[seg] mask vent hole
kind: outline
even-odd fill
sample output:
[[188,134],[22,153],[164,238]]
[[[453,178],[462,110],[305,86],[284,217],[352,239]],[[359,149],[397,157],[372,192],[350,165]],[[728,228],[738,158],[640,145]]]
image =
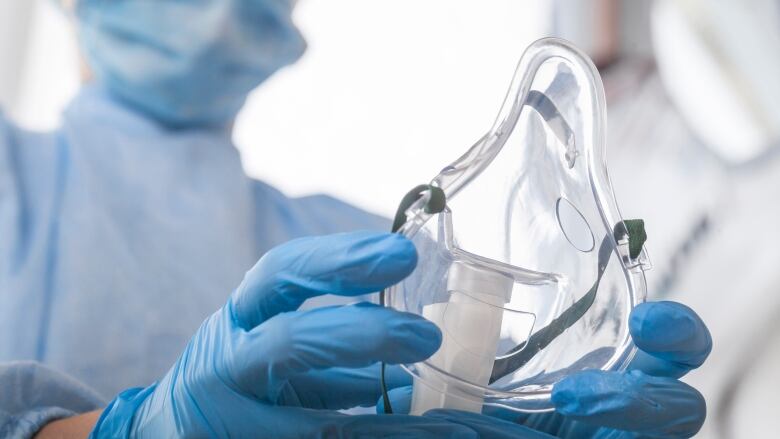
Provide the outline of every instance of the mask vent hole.
[[560,197],[556,204],[556,212],[559,225],[564,235],[571,245],[581,252],[589,252],[593,250],[595,245],[595,240],[587,221],[577,208],[569,201],[565,197]]

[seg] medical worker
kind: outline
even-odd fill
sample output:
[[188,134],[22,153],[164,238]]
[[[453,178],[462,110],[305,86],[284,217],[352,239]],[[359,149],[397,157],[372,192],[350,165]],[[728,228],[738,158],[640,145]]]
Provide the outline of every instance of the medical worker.
[[[28,132],[0,118],[0,359],[0,432],[0,436],[62,435],[104,437],[245,437],[374,436],[515,437],[693,436],[703,421],[706,407],[700,393],[676,379],[703,363],[712,344],[706,327],[691,309],[669,302],[641,305],[632,314],[631,331],[641,351],[625,373],[586,372],[560,382],[553,394],[558,413],[523,417],[500,412],[487,416],[439,411],[420,418],[403,415],[344,415],[334,410],[374,405],[379,397],[376,362],[395,364],[423,360],[437,349],[442,337],[434,325],[417,317],[372,305],[360,298],[406,277],[416,264],[416,251],[406,239],[383,233],[389,222],[331,198],[319,196],[292,199],[244,175],[237,152],[230,139],[232,122],[251,89],[300,56],[306,46],[291,20],[288,0],[118,1],[78,0],[72,7],[90,76],[63,116],[62,128],[50,133]],[[388,373],[392,396],[400,408],[408,398],[409,376],[391,367]],[[361,304],[297,310],[337,296]]]

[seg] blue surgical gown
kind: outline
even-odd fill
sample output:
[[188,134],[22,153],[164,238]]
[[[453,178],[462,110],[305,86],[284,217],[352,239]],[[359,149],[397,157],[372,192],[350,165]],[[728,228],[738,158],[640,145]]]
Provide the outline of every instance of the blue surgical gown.
[[[0,362],[32,360],[72,376],[108,398],[124,388],[149,384],[165,373],[204,318],[220,307],[245,273],[267,249],[295,237],[359,229],[387,230],[388,221],[327,196],[290,198],[266,184],[246,177],[228,131],[198,130],[169,130],[121,105],[97,85],[84,88],[64,112],[62,126],[54,132],[27,132],[0,115],[0,352]],[[268,149],[268,160],[273,161],[273,146],[260,146]],[[26,363],[17,363],[14,370],[24,370]],[[296,169],[289,170],[291,180],[296,178]],[[43,369],[30,366],[30,374]]]

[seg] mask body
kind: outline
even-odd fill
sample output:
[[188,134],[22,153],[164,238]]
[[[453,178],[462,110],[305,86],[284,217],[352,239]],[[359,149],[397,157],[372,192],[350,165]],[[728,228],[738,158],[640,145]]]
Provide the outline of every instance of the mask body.
[[622,221],[606,168],[606,106],[602,84],[593,63],[570,43],[557,39],[543,39],[530,46],[521,59],[503,105],[492,128],[473,147],[430,180],[430,191],[402,211],[406,221],[397,230],[414,241],[420,258],[416,269],[408,278],[386,291],[386,303],[393,308],[421,315],[438,325],[442,332],[442,346],[425,362],[403,365],[415,378],[411,414],[421,414],[440,407],[481,413],[485,404],[522,412],[551,411],[550,395],[553,385],[570,374],[587,369],[618,370],[625,368],[635,352],[628,329],[629,311],[646,295],[644,272],[650,263],[642,247],[644,231],[641,221]]
[[167,0],[154,1],[132,0],[81,0],[75,7],[80,26],[80,42],[95,78],[115,96],[146,115],[172,127],[223,126],[231,123],[250,91],[279,69],[297,60],[305,50],[305,42],[291,20],[292,3],[288,0],[199,0],[195,1]]

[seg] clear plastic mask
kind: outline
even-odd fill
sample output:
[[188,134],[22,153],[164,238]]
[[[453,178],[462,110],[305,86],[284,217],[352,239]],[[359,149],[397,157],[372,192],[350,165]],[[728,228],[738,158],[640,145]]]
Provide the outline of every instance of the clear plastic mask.
[[418,267],[407,279],[385,291],[385,304],[400,310],[421,315],[437,324],[444,335],[441,349],[425,362],[402,365],[415,379],[411,414],[420,414],[432,408],[450,408],[479,412],[485,404],[526,412],[551,410],[550,394],[554,384],[569,374],[586,369],[621,370],[635,353],[628,330],[629,312],[647,293],[643,271],[650,265],[643,247],[629,249],[629,225],[622,221],[608,177],[605,159],[606,108],[603,88],[598,73],[589,59],[566,41],[546,38],[531,45],[521,58],[505,100],[492,129],[465,153],[433,178],[431,186],[441,189],[447,201],[439,213],[429,213],[434,191],[425,191],[405,212],[405,221],[398,231],[415,242],[419,256]]

